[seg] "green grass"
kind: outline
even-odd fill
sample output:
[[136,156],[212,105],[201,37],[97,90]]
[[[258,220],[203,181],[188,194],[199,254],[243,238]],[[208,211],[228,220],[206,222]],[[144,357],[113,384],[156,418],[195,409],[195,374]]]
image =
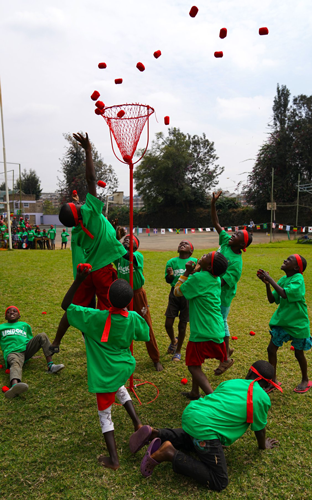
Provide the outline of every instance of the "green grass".
[[[45,373],[46,365],[42,351],[24,366],[23,380],[29,384],[29,392],[9,402],[0,394],[0,499],[130,499],[220,498],[225,499],[294,499],[311,498],[311,466],[312,392],[302,395],[294,394],[293,389],[300,380],[300,371],[289,344],[278,351],[278,378],[282,382],[284,394],[273,392],[271,396],[272,404],[268,420],[267,435],[281,441],[278,449],[258,451],[254,434],[250,431],[225,451],[230,481],[228,488],[220,494],[209,492],[191,480],[173,473],[170,464],[163,464],[156,468],[152,478],[144,479],[138,470],[144,453],[143,449],[134,457],[129,453],[128,440],[133,428],[123,408],[117,406],[112,410],[121,468],[115,472],[102,468],[97,462],[97,456],[105,450],[99,425],[95,395],[88,393],[85,350],[81,333],[71,327],[64,338],[60,354],[55,356],[55,361],[65,363],[66,369],[58,375],[50,376]],[[225,379],[244,377],[251,363],[259,359],[266,359],[266,348],[269,340],[268,323],[275,308],[266,301],[265,286],[256,278],[256,270],[260,267],[266,269],[276,280],[282,276],[280,265],[289,254],[301,252],[309,262],[305,275],[307,304],[312,305],[312,279],[309,267],[312,255],[312,247],[296,245],[293,241],[251,246],[243,256],[244,268],[237,295],[232,304],[229,320],[230,333],[236,336],[233,368],[222,377],[214,377],[213,370],[218,364],[213,361],[206,362],[204,369],[214,388]],[[72,280],[70,251],[0,252],[2,310],[13,304],[20,308],[22,319],[32,326],[34,335],[44,330],[52,340],[62,313],[60,304],[64,294]],[[164,327],[164,316],[169,290],[163,275],[166,261],[172,257],[172,252],[143,252],[145,259],[146,289],[150,305],[154,328],[165,369],[160,373],[155,372],[143,344],[135,343],[135,355],[137,362],[135,377],[155,383],[160,391],[158,399],[150,405],[136,406],[142,421],[157,427],[180,427],[181,415],[187,403],[180,394],[182,377],[190,378],[184,362],[174,364],[166,354],[168,340]],[[144,402],[154,397],[154,387],[146,385],[138,391]],[[0,385],[8,385],[9,377],[0,369]],[[250,330],[257,332],[255,338],[249,335]],[[200,256],[204,251],[195,251],[195,257]],[[307,353],[308,365],[312,355]]]

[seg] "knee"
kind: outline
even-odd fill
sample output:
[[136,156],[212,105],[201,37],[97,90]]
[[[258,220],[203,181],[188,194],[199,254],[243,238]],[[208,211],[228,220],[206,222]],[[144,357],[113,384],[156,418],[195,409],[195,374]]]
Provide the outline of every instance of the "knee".
[[228,476],[227,475],[219,479],[219,482],[218,487],[216,491],[221,491],[225,489],[228,486],[229,482]]
[[39,337],[40,343],[41,345],[47,342],[49,342],[49,341],[48,337],[46,333],[42,332],[37,335]]

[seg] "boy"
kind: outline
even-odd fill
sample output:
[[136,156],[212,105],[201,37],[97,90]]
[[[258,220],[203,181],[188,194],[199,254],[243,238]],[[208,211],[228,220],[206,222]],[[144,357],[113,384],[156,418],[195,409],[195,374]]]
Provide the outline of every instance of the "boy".
[[[189,321],[189,308],[187,300],[183,297],[176,297],[174,294],[174,288],[179,278],[185,271],[185,264],[190,260],[196,263],[198,259],[191,257],[194,250],[194,247],[191,242],[187,240],[184,240],[179,243],[178,249],[179,257],[174,257],[167,262],[165,272],[165,279],[167,283],[171,285],[171,290],[169,296],[167,309],[165,313],[166,318],[165,327],[171,343],[168,348],[168,354],[173,354],[172,361],[181,361],[181,348],[185,337],[187,324]],[[178,333],[178,337],[175,338],[173,326],[176,317],[179,316]]]
[[226,345],[228,361],[221,363],[215,371],[215,375],[221,375],[233,364],[233,360],[231,359],[234,349],[230,349],[229,343],[230,335],[227,320],[233,298],[235,297],[237,289],[237,284],[241,276],[242,270],[242,251],[246,251],[246,248],[252,243],[252,235],[246,231],[236,231],[231,236],[224,231],[220,225],[216,209],[216,203],[223,191],[219,191],[217,194],[213,193],[211,204],[211,215],[212,223],[219,235],[219,241],[220,247],[218,251],[227,259],[228,265],[226,273],[221,278],[221,312],[224,323],[224,340]]
[[205,360],[211,358],[217,359],[223,362],[227,360],[226,347],[224,341],[224,330],[222,316],[220,310],[221,281],[219,276],[226,272],[227,266],[227,260],[221,253],[215,252],[203,255],[196,265],[190,260],[186,265],[186,270],[183,276],[180,277],[175,287],[174,292],[175,296],[183,296],[189,301],[190,317],[190,337],[187,345],[185,362],[192,376],[192,388],[191,392],[184,392],[183,395],[192,400],[200,399],[199,387],[203,390],[206,395],[212,393],[213,390],[201,367]]
[[95,170],[92,158],[92,149],[87,133],[85,137],[79,133],[72,135],[86,152],[86,177],[88,188],[88,192],[85,204],[66,203],[61,208],[59,216],[60,222],[66,227],[75,227],[71,234],[74,235],[75,245],[82,249],[84,256],[84,262],[88,262],[92,267],[92,272],[82,284],[74,298],[74,303],[87,307],[96,292],[98,299],[98,309],[109,309],[109,304],[107,297],[108,290],[116,275],[111,263],[126,253],[125,249],[116,237],[116,232],[112,226],[102,214],[104,204],[101,200],[97,198],[96,189],[97,184],[96,179]]
[[17,230],[15,229],[13,229],[12,240],[12,245],[14,249],[18,249],[19,247],[20,238],[18,234],[17,235]]
[[[271,383],[274,373],[272,366],[267,361],[257,361],[250,368],[245,379],[229,380],[221,383],[213,393],[197,401],[191,402],[184,411],[182,415],[182,429],[155,429],[144,425],[137,433],[138,449],[152,439],[152,442],[141,464],[141,473],[146,477],[150,476],[156,466],[163,462],[171,462],[174,472],[190,477],[211,490],[220,491],[226,488],[229,483],[226,462],[222,446],[229,446],[242,436],[247,430],[250,424],[255,433],[259,450],[270,449],[278,445],[278,440],[266,438],[267,413],[271,405],[270,399],[264,389]],[[199,460],[179,450],[195,453]]]
[[[274,368],[274,382],[278,383],[276,379],[277,351],[283,344],[291,340],[291,344],[295,350],[295,356],[299,364],[302,376],[301,383],[295,387],[294,392],[299,393],[306,393],[312,386],[312,381],[308,381],[307,362],[304,352],[310,350],[312,346],[312,339],[310,335],[310,325],[305,297],[305,285],[303,275],[307,264],[305,258],[297,254],[289,256],[280,267],[286,274],[276,283],[269,274],[261,269],[258,270],[257,275],[266,285],[267,296],[269,303],[275,303],[279,305],[269,322],[271,338],[268,348],[268,356],[269,362]],[[272,391],[275,387],[270,387],[268,392]],[[272,293],[271,286],[274,288]]]
[[45,333],[40,333],[33,338],[31,327],[27,323],[19,321],[20,317],[20,313],[18,308],[14,306],[9,306],[5,312],[6,323],[0,325],[0,345],[3,352],[6,367],[10,369],[10,380],[11,388],[4,394],[6,398],[11,399],[20,394],[28,390],[28,385],[21,382],[22,374],[22,368],[25,361],[29,359],[42,347],[47,361],[49,374],[56,373],[64,368],[64,364],[55,365],[52,360],[51,353],[49,349],[51,345],[50,341]]
[[41,233],[42,237],[42,245],[43,249],[49,249],[49,241],[48,234],[45,228],[44,228]]
[[62,233],[61,234],[62,243],[61,244],[61,249],[63,249],[63,244],[65,247],[66,250],[68,240],[67,237],[68,239],[69,233],[65,230],[67,229],[63,229]]
[[[72,304],[73,297],[81,284],[86,278],[89,271],[82,265],[78,266],[76,278],[63,299],[62,307],[70,325],[83,330],[85,334],[89,392],[96,393],[100,423],[110,457],[100,456],[99,461],[103,466],[115,470],[119,468],[119,462],[114,435],[114,425],[111,418],[111,410],[116,394],[121,404],[125,407],[133,423],[136,432],[142,425],[136,413],[130,396],[124,386],[128,379],[134,372],[136,362],[130,351],[130,346],[133,340],[142,341],[149,341],[149,329],[147,323],[135,311],[127,311],[126,307],[130,302],[133,296],[133,291],[128,283],[124,280],[117,280],[110,286],[108,295],[111,306],[108,310],[91,309]],[[58,347],[66,331],[60,324],[53,345]]]
[[[154,364],[156,371],[162,371],[163,367],[159,360],[159,352],[156,339],[152,327],[152,321],[149,309],[146,293],[143,287],[145,280],[143,270],[144,257],[141,253],[137,251],[140,243],[137,237],[133,235],[133,289],[134,293],[133,302],[133,310],[137,312],[140,316],[144,318],[149,327],[150,340],[146,344],[147,350],[150,357]],[[129,284],[129,259],[130,239],[130,235],[126,235],[123,241],[123,245],[127,252],[124,256],[115,261],[114,264],[116,265],[118,278],[124,278]]]
[[34,230],[30,227],[28,230],[28,240],[29,248],[32,249],[34,248],[34,242],[35,234]]
[[54,226],[52,225],[51,225],[49,230],[48,231],[48,236],[50,240],[50,248],[51,250],[55,250],[55,244],[56,230]]

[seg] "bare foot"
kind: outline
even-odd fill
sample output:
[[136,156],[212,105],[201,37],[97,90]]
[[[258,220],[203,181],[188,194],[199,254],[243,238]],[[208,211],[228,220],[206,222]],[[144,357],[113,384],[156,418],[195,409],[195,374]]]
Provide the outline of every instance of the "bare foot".
[[150,456],[155,460],[160,463],[165,461],[169,461],[172,462],[175,454],[176,450],[170,441],[165,441],[157,451]]
[[309,380],[305,380],[307,381],[303,381],[298,385],[296,386],[296,390],[302,391],[306,389],[308,386]]
[[154,362],[154,365],[157,372],[159,372],[163,370],[163,368],[162,364],[158,361],[159,362]]
[[197,400],[201,398],[199,397],[201,397],[199,393],[198,394],[194,393],[192,391],[188,392],[182,392],[180,393],[188,399],[193,400]]
[[119,462],[115,463],[113,463],[110,457],[107,457],[103,455],[100,455],[98,458],[98,462],[104,467],[109,468],[113,470],[117,470],[120,467]]

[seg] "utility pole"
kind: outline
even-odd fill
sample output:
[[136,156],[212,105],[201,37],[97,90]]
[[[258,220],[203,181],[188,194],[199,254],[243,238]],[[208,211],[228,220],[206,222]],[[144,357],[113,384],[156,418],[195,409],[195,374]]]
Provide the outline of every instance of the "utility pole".
[[273,196],[274,178],[274,168],[272,168],[272,177],[271,194],[271,219],[270,236],[270,243],[272,243],[272,236],[273,230],[272,232],[273,220]]
[[9,194],[7,178],[6,152],[5,147],[4,127],[3,112],[2,98],[1,87],[1,81],[0,84],[0,103],[1,121],[2,131],[3,153],[4,166],[5,178],[6,195],[7,215],[8,230],[9,236],[9,249],[12,250],[11,228],[10,208],[9,199]]
[[299,204],[299,200],[300,184],[300,174],[298,174],[298,183],[297,196],[297,200],[296,217],[296,227],[298,227],[298,220]]

